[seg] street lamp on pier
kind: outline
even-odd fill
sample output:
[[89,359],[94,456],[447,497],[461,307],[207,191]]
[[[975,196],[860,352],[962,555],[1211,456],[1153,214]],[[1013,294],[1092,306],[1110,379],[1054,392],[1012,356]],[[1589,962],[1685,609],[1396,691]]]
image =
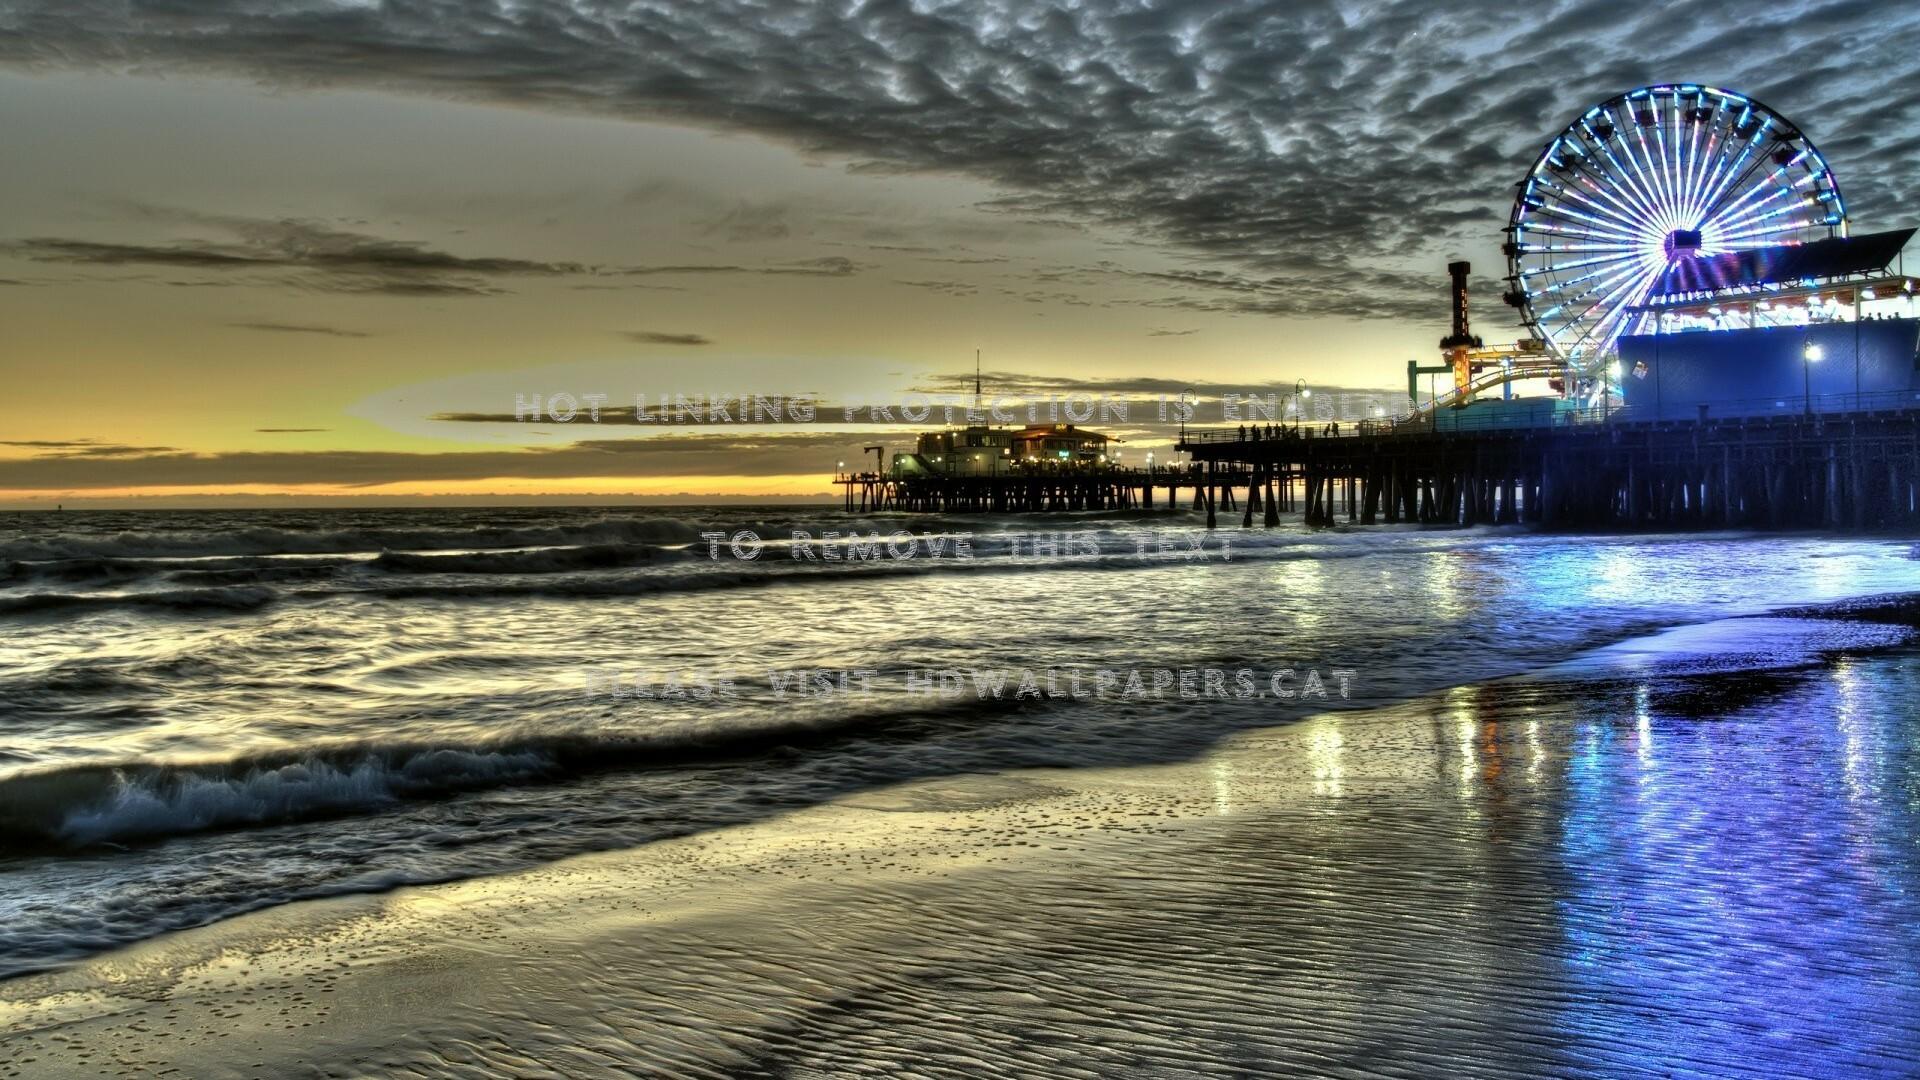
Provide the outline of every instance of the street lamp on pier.
[[1819,344],[1808,341],[1803,347],[1804,416],[1812,417],[1810,374],[1811,365],[1821,360],[1825,353]]

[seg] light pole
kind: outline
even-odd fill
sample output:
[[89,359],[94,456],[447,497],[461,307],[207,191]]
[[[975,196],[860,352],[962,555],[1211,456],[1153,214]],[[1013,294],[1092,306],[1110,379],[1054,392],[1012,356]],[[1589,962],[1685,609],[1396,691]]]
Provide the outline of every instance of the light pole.
[[1303,403],[1305,399],[1310,398],[1311,394],[1303,379],[1296,379],[1295,392],[1296,426],[1296,433],[1303,431],[1303,425],[1305,408]]
[[1192,387],[1182,390],[1179,400],[1181,418],[1180,423],[1180,442],[1185,443],[1187,439],[1186,427],[1188,398],[1193,392]]
[[1810,370],[1812,364],[1821,360],[1824,354],[1821,346],[1808,340],[1803,347],[1804,415],[1810,418],[1813,413],[1811,403]]

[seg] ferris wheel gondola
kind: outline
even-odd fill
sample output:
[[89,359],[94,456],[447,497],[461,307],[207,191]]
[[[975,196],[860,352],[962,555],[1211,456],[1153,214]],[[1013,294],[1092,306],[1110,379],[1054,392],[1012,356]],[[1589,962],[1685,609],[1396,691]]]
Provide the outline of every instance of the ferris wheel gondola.
[[1548,143],[1520,186],[1507,228],[1508,302],[1520,310],[1526,327],[1577,376],[1590,375],[1612,357],[1619,336],[1657,328],[1644,306],[1676,262],[1845,235],[1845,205],[1827,162],[1798,128],[1768,107],[1744,95],[1699,84],[1645,86],[1591,108]]

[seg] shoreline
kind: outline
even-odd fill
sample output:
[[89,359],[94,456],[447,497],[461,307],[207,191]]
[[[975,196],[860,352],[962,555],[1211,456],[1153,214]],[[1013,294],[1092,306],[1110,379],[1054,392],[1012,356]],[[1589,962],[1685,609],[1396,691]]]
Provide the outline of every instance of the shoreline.
[[[1902,686],[1920,667],[1908,649],[1830,654],[1811,667],[1685,675],[1687,642],[1674,649],[1624,650],[1603,682],[1497,679],[1382,708],[1334,712],[1228,737],[1195,759],[1169,764],[965,775],[879,788],[746,824],[496,876],[281,905],[0,984],[0,1076],[87,1076],[119,1070],[198,1076],[458,1075],[478,1068],[532,1075],[614,1074],[640,1067],[674,1075],[834,1074],[833,1057],[855,1041],[868,1067],[953,1076],[984,1060],[1018,1075],[1149,1068],[1226,1073],[1233,1059],[1279,1068],[1517,1071],[1524,1062],[1574,1072],[1625,1068],[1645,1038],[1603,1008],[1592,1037],[1564,1024],[1601,1005],[1582,980],[1595,980],[1643,1026],[1663,1024],[1648,986],[1619,984],[1618,968],[1655,967],[1720,989],[1700,1038],[1749,1039],[1747,980],[1787,956],[1819,961],[1789,940],[1753,933],[1754,954],[1724,950],[1743,924],[1692,925],[1688,904],[1703,899],[1675,868],[1639,858],[1635,844],[1718,845],[1748,836],[1754,821],[1730,819],[1704,831],[1688,815],[1718,816],[1660,771],[1670,747],[1698,783],[1746,767],[1745,782],[1770,786],[1781,746],[1847,745],[1810,705],[1846,688],[1816,673],[1839,666]],[[1897,974],[1915,946],[1902,901],[1884,907],[1881,945],[1857,939],[1880,990],[1920,1004],[1920,978]],[[1571,827],[1621,829],[1588,813],[1581,789],[1604,777],[1608,810],[1663,827],[1596,850]],[[1852,1043],[1913,1050],[1920,1036],[1888,1007]],[[1727,849],[1757,884],[1813,853],[1793,850],[1758,863]],[[1762,914],[1829,902],[1819,889],[1775,888]],[[1772,823],[1807,810],[1781,799],[1734,809]],[[1841,1053],[1776,1010],[1765,1016],[1823,1054]],[[1911,876],[1913,856],[1875,848],[1883,872]],[[1653,927],[1694,951],[1644,948]],[[1484,1006],[1525,990],[1534,1000],[1503,1013]],[[1609,872],[1639,883],[1640,892],[1616,892]],[[1572,911],[1595,920],[1584,941]]]

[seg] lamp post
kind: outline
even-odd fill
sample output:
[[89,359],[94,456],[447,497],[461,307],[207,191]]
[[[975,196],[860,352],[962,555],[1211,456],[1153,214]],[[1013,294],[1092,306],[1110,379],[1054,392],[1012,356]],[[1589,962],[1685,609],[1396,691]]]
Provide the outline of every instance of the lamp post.
[[1310,397],[1310,390],[1306,386],[1304,379],[1296,379],[1295,391],[1296,433],[1303,431],[1304,411],[1304,400]]
[[1180,442],[1185,443],[1187,439],[1187,432],[1186,427],[1188,398],[1193,392],[1192,388],[1187,388],[1182,391],[1179,400],[1180,408]]
[[1804,415],[1810,418],[1813,413],[1811,402],[1810,371],[1812,363],[1819,362],[1824,355],[1822,347],[1808,340],[1803,347]]

